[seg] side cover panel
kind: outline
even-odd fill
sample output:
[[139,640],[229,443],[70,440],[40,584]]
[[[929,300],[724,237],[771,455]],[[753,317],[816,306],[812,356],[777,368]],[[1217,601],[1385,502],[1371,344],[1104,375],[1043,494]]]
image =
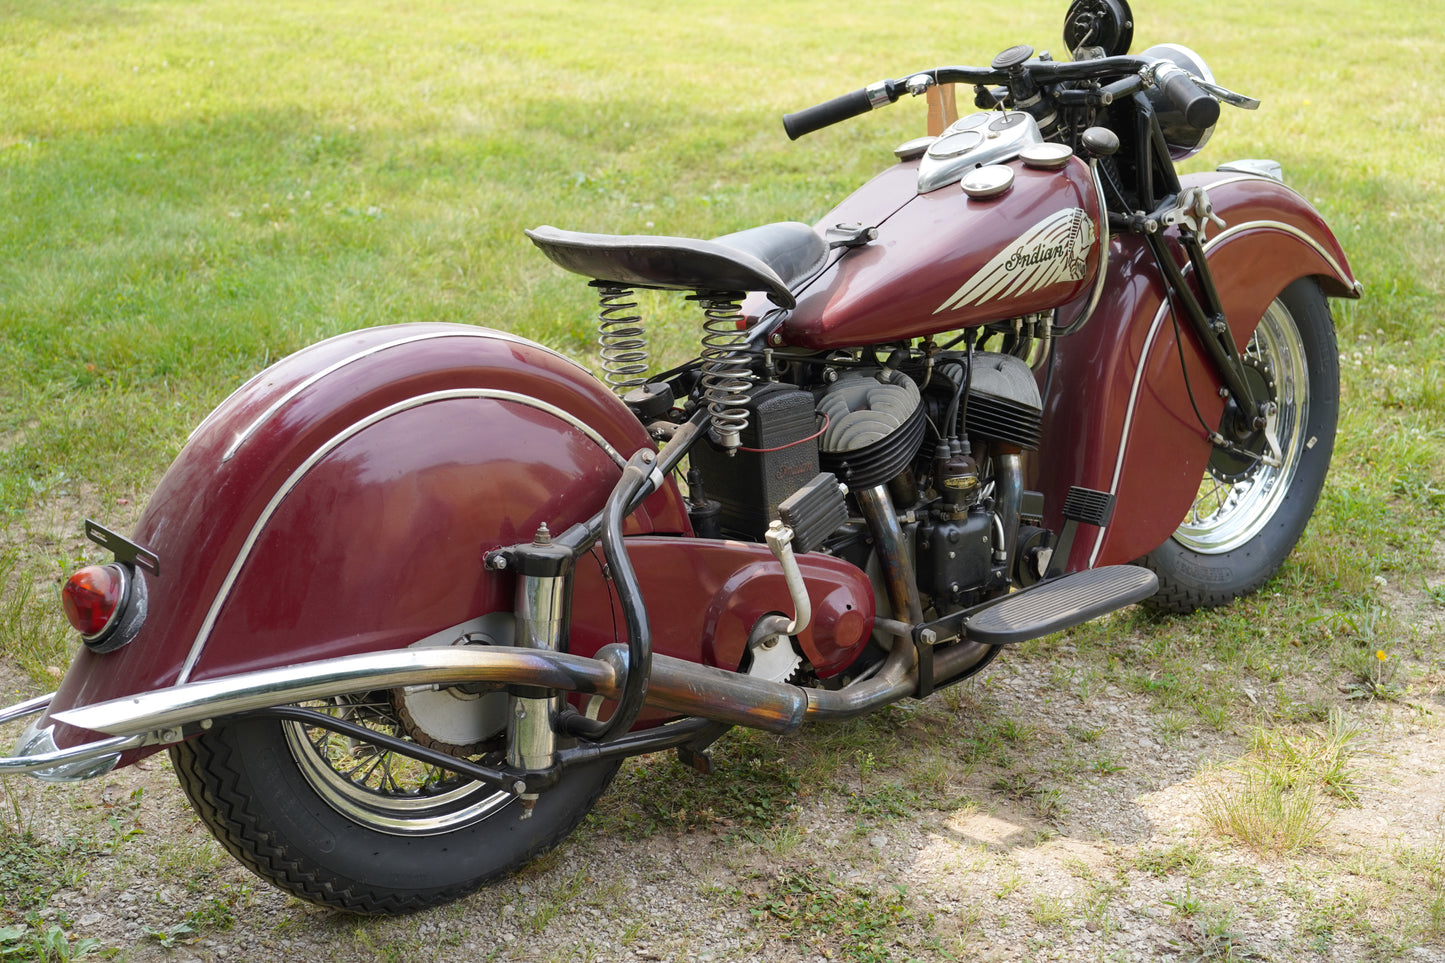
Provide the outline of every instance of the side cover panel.
[[[758,619],[773,612],[793,617],[795,612],[780,565],[764,545],[727,540],[684,539],[660,536],[629,537],[628,551],[639,578],[650,621],[654,651],[727,669],[736,669],[744,657],[748,635]],[[804,656],[825,679],[845,670],[870,637],[875,613],[873,589],[865,572],[833,556],[811,553],[796,556],[813,606],[813,619],[798,638]],[[619,641],[620,630],[594,628],[605,624],[601,613],[621,612],[610,584],[602,579],[600,567],[579,567],[576,581],[570,651],[589,656],[604,644]]]
[[[1173,533],[1194,500],[1211,448],[1190,400],[1210,426],[1222,415],[1221,382],[1182,315],[1178,320],[1181,343],[1151,256],[1139,238],[1115,238],[1110,256],[1110,277],[1095,316],[1081,332],[1056,342],[1051,394],[1045,399],[1044,448],[1051,456],[1033,463],[1031,484],[1046,495],[1046,524],[1056,529],[1063,523],[1059,512],[1070,485],[1114,493],[1118,500],[1108,528],[1082,527],[1068,565],[1071,570],[1129,562],[1158,546]],[[1269,303],[1288,283],[1305,276],[1317,277],[1328,296],[1358,297],[1358,288],[1342,249],[1319,215],[1294,191],[1268,178],[1237,174],[1203,174],[1183,178],[1184,186],[1206,186],[1226,229],[1211,228],[1205,245],[1213,276],[1236,341],[1243,348]]]

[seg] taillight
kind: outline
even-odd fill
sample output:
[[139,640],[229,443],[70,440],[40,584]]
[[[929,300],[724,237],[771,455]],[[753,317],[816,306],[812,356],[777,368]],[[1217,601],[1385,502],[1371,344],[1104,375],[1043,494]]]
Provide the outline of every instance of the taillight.
[[139,579],[120,564],[89,566],[73,574],[66,582],[62,590],[62,604],[69,622],[80,634],[84,642],[95,651],[104,652],[118,648],[132,639],[144,615],[144,591]]

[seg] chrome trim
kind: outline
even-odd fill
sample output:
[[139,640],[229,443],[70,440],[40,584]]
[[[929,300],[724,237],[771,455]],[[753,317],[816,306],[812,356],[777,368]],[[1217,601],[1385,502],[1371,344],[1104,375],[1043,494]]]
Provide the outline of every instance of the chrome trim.
[[144,745],[145,737],[140,734],[101,740],[62,750],[57,747],[53,735],[53,726],[32,723],[20,737],[14,749],[16,756],[0,758],[0,775],[28,774],[47,782],[74,782],[105,774],[113,769],[123,751]]
[[[1234,174],[1249,174],[1268,179],[1274,183],[1284,185],[1283,167],[1276,161],[1269,159],[1238,159],[1216,166],[1216,172]],[[1237,179],[1232,178],[1227,182],[1234,183]]]
[[539,344],[513,334],[485,329],[479,329],[474,331],[443,331],[412,335],[372,346],[333,363],[302,380],[282,394],[244,429],[235,438],[221,458],[222,463],[230,460],[263,423],[271,419],[279,410],[305,390],[338,370],[392,348],[424,341],[452,337],[489,338],[543,348]]
[[1112,238],[1109,225],[1108,210],[1102,180],[1099,174],[1097,160],[1090,160],[1088,164],[1095,189],[1099,207],[1099,220],[1098,224],[1100,252],[1093,290],[1088,303],[1079,317],[1055,333],[1055,337],[1061,337],[1073,334],[1084,327],[1092,317],[1100,301],[1104,287],[1108,277],[1109,251]]
[[[1152,350],[1159,329],[1169,310],[1169,302],[1166,298],[1159,308],[1139,357],[1123,427],[1121,431],[1114,472],[1110,487],[1110,494],[1117,496],[1117,488],[1122,472],[1122,466],[1147,358]],[[1262,228],[1278,230],[1302,241],[1322,257],[1342,282],[1352,280],[1328,251],[1306,232],[1285,223],[1269,220],[1261,220],[1242,223],[1226,229],[1204,244],[1203,248],[1206,253],[1233,236],[1253,229]],[[1096,534],[1094,547],[1090,555],[1090,567],[1096,566],[1107,528],[1100,528]],[[1243,175],[1238,180],[1259,180],[1258,175]],[[1359,282],[1354,282],[1355,287],[1359,289]],[[1210,187],[1227,182],[1218,182]]]
[[1337,278],[1343,282],[1353,282],[1354,280],[1335,259],[1327,249],[1306,232],[1294,226],[1277,221],[1261,220],[1240,224],[1222,231],[1205,246],[1206,252],[1237,233],[1256,228],[1274,229],[1293,236],[1315,250],[1334,272]]
[[300,465],[276,491],[253,525],[217,593],[178,675],[177,684],[187,683],[234,584],[262,532],[281,503],[316,463],[361,431],[398,413],[440,401],[466,399],[486,399],[512,402],[546,412],[575,427],[606,452],[619,467],[625,467],[626,461],[600,434],[569,413],[547,402],[513,392],[491,389],[474,388],[439,391],[413,397],[384,408],[352,424],[320,446]]
[[1281,186],[1290,187],[1287,184],[1261,174],[1239,171],[1231,171],[1235,176],[1219,179],[1202,185],[1206,191],[1221,187],[1244,182],[1256,182],[1262,180]]
[[57,693],[52,692],[0,709],[0,725],[46,710]]
[[127,736],[168,729],[282,704],[320,699],[373,689],[418,685],[447,685],[480,682],[544,686],[567,691],[597,692],[612,698],[618,688],[617,674],[611,663],[575,655],[497,646],[468,646],[395,650],[343,657],[244,673],[217,679],[179,685],[56,713],[52,718],[65,724],[112,735]]
[[[1147,360],[1153,348],[1163,320],[1167,316],[1170,306],[1167,298],[1157,311],[1139,357],[1116,455],[1116,463],[1109,490],[1110,494],[1116,496],[1118,485],[1122,472],[1122,464],[1132,426]],[[1090,555],[1089,568],[1095,567],[1108,526],[1097,528],[1094,546]],[[1068,560],[1064,559],[1063,564],[1067,566]]]

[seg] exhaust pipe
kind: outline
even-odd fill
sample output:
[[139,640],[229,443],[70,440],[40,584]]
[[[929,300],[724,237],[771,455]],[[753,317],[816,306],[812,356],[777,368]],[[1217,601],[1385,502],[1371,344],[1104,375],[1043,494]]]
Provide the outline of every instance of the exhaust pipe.
[[[53,713],[52,720],[75,728],[117,737],[153,734],[162,742],[180,741],[183,727],[270,707],[378,689],[423,685],[495,684],[532,686],[599,696],[616,702],[622,696],[628,658],[625,645],[608,645],[593,658],[552,651],[503,647],[427,648],[364,654],[258,671],[177,686]],[[651,707],[728,724],[786,734],[806,722],[848,719],[911,695],[916,689],[913,646],[900,639],[875,677],[838,690],[807,689],[654,654],[646,701]],[[965,642],[935,654],[936,672],[941,680],[964,673],[987,657],[989,646]]]
[[[163,733],[162,741],[179,741],[181,727],[270,707],[377,689],[423,685],[495,684],[532,686],[620,699],[626,663],[626,646],[611,645],[592,658],[565,653],[507,647],[414,649],[343,657],[186,684],[53,713],[54,722],[110,736]],[[649,686],[648,705],[727,723],[785,733],[801,725],[809,702],[803,689],[655,654]]]

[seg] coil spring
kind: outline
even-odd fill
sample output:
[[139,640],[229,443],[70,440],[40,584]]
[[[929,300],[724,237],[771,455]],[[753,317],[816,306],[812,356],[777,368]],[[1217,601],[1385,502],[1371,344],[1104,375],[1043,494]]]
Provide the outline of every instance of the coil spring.
[[703,393],[708,405],[713,432],[721,445],[730,452],[740,446],[742,433],[747,427],[749,416],[746,407],[752,385],[751,372],[744,352],[747,336],[740,305],[745,294],[738,292],[699,292],[688,298],[701,304],[705,316],[701,355]]
[[600,348],[604,380],[618,397],[644,383],[647,368],[648,348],[645,330],[632,290],[621,285],[605,282],[592,282],[599,293],[599,308],[597,340]]

